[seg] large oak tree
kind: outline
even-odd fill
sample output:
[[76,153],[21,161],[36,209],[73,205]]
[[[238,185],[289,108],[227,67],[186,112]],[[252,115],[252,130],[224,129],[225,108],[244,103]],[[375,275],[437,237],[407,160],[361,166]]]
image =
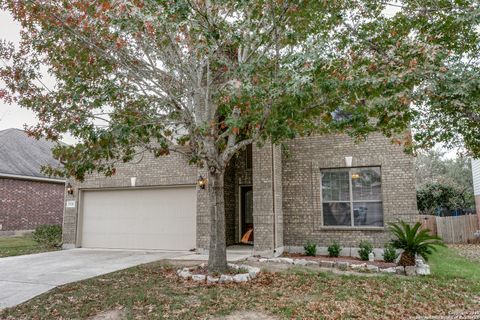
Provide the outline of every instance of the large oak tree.
[[[392,3],[370,0],[129,0],[0,0],[0,8],[10,11],[22,26],[22,38],[19,47],[3,42],[0,46],[0,77],[4,82],[0,97],[37,112],[39,124],[29,129],[32,134],[58,140],[67,132],[79,141],[73,146],[59,145],[53,153],[65,166],[59,171],[51,168],[48,172],[82,179],[94,170],[112,176],[117,162],[129,162],[139,153],[148,152],[161,156],[174,152],[183,153],[191,162],[208,168],[208,187],[211,225],[209,267],[212,272],[226,269],[225,224],[223,181],[225,169],[232,157],[250,143],[277,142],[300,135],[343,132],[360,139],[377,130],[411,151],[414,147],[409,128],[418,124],[415,132],[425,147],[440,141],[464,142],[474,154],[480,155],[478,130],[479,104],[478,44],[479,6],[476,0],[408,0]],[[57,83],[53,88],[43,85],[41,68],[45,68]]]

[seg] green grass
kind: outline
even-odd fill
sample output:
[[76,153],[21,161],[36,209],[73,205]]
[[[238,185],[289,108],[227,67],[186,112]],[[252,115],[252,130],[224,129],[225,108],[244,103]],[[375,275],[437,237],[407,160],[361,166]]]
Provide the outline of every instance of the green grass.
[[459,278],[480,282],[480,264],[469,260],[455,253],[453,249],[441,247],[438,247],[438,251],[431,256],[428,262],[431,268],[431,272],[437,277],[450,279]]
[[286,319],[401,319],[432,316],[445,316],[454,311],[480,312],[480,290],[479,267],[465,259],[458,256],[450,249],[442,249],[431,258],[432,276],[420,277],[410,277],[390,275],[369,276],[355,275],[339,275],[298,267],[279,273],[262,272],[259,277],[248,283],[209,286],[179,279],[176,274],[176,267],[160,262],[143,265],[60,287],[37,297],[19,306],[0,312],[0,319],[85,319],[110,310],[123,310],[127,319],[202,319],[230,314],[235,311],[247,310]]
[[3,257],[23,255],[27,254],[38,253],[48,251],[52,251],[52,249],[45,248],[39,245],[33,240],[32,235],[28,235],[18,236],[4,236],[0,237],[0,258]]

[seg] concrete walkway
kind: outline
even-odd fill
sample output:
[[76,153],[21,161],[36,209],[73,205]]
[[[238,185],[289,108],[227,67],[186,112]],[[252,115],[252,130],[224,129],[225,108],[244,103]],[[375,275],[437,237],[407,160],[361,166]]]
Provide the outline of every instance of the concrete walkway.
[[[233,262],[246,259],[254,254],[253,246],[240,245],[236,245],[227,247],[227,259],[229,262]],[[208,252],[206,253],[192,253],[188,255],[183,255],[170,259],[173,260],[191,260],[204,261],[208,261]]]
[[[14,306],[61,285],[86,279],[138,265],[160,260],[195,260],[204,261],[209,259],[207,254],[198,254],[186,251],[181,252],[173,251],[152,251],[84,249],[75,249],[27,255],[11,257],[0,258],[0,309]],[[252,253],[250,248],[240,246],[227,250],[228,261],[237,261],[249,257]]]
[[85,249],[74,249],[61,251],[2,258],[0,260],[0,308],[10,307],[19,304],[32,298],[57,286],[89,278],[138,265],[162,259],[169,259],[192,254],[188,252],[153,252]]

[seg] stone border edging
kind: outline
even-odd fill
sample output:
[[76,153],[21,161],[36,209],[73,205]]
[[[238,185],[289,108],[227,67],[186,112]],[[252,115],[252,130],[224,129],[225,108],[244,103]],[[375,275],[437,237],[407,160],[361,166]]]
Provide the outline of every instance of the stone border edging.
[[414,275],[430,275],[430,270],[429,266],[419,259],[416,262],[416,266],[407,267],[405,268],[401,266],[385,268],[381,268],[377,266],[365,263],[357,264],[352,264],[346,261],[316,261],[304,259],[280,258],[254,258],[249,261],[257,261],[261,263],[279,263],[303,266],[318,266],[324,268],[335,268],[344,271],[350,270],[355,271],[379,272],[389,274],[398,274],[411,276]]
[[[186,267],[182,269],[177,270],[177,275],[184,279],[191,279],[197,282],[206,282],[207,284],[224,283],[229,283],[233,282],[236,283],[247,282],[255,278],[260,272],[260,268],[250,266],[242,264],[243,265],[238,265],[229,263],[228,267],[235,270],[246,269],[249,273],[241,273],[234,275],[221,274],[219,277],[216,277],[208,275],[199,274],[195,274],[194,271],[198,267]],[[207,265],[203,264],[199,267],[204,267]]]

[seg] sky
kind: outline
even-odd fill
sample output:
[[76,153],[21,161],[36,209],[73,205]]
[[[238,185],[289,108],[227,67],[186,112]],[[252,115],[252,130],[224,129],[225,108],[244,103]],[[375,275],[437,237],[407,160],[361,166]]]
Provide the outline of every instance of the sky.
[[[11,128],[23,128],[24,124],[33,125],[36,123],[36,118],[33,112],[15,105],[9,105],[0,101],[0,130]],[[20,25],[12,19],[9,13],[0,10],[0,39],[4,39],[17,43],[20,36]]]
[[[38,121],[33,111],[23,108],[22,108],[15,104],[7,104],[1,101],[0,102],[0,130],[11,128],[17,128],[22,129],[26,126],[30,126],[35,125]],[[0,38],[18,44],[20,37],[20,31],[21,27],[19,23],[13,20],[10,13],[0,10]],[[54,87],[54,80],[45,73],[45,77],[42,82],[43,82],[49,87]],[[62,138],[63,142],[70,144],[74,143],[75,141],[71,136],[67,135]],[[0,80],[0,87],[2,84]],[[1,60],[0,64],[3,63]]]

